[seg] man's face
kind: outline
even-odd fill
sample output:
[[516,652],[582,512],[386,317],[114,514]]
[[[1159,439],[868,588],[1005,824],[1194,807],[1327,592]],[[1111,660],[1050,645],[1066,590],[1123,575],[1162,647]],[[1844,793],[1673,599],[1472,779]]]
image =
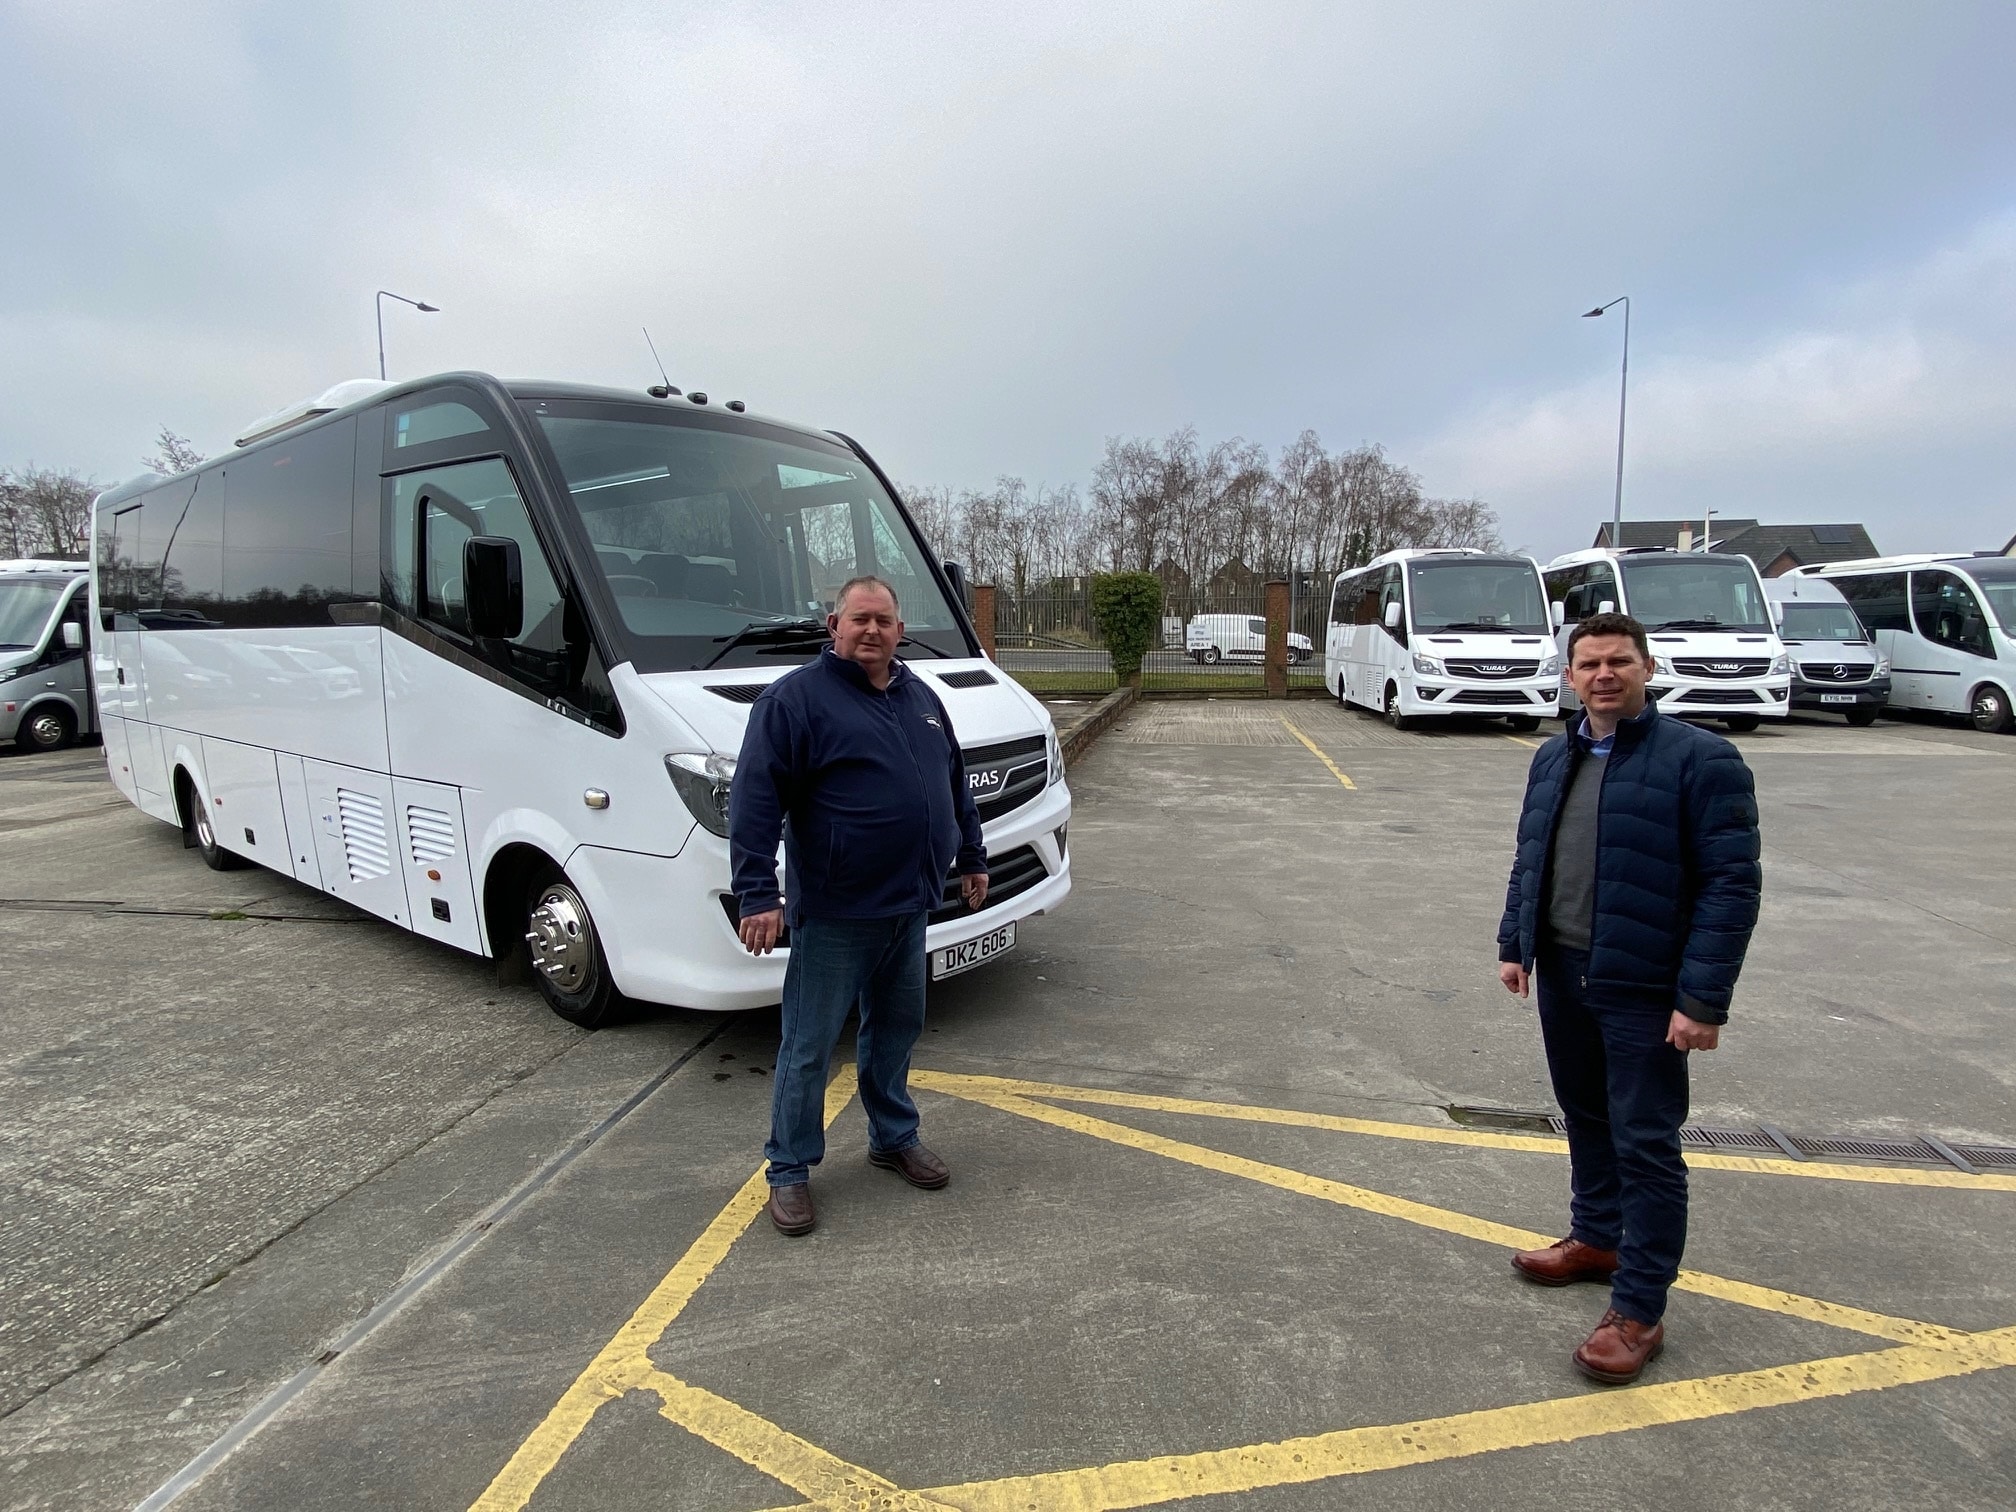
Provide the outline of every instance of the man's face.
[[1653,671],[1650,661],[1641,655],[1633,639],[1623,635],[1589,636],[1576,642],[1569,671],[1570,683],[1585,708],[1603,714],[1629,719],[1642,711],[1647,701],[1646,688]]
[[827,619],[837,655],[853,661],[874,675],[886,672],[905,630],[890,592],[874,586],[854,588]]

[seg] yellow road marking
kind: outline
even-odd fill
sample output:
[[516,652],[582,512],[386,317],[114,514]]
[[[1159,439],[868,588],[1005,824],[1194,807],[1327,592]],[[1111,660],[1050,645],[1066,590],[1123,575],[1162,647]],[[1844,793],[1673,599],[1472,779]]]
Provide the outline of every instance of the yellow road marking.
[[[594,1357],[471,1507],[470,1512],[518,1512],[603,1405],[640,1386],[657,1371],[646,1355],[763,1209],[769,1192],[760,1167],[726,1204],[608,1343]],[[855,1081],[844,1065],[828,1085],[824,1117],[828,1128],[854,1095]]]
[[1512,734],[1501,732],[1501,738],[1528,749],[1539,749],[1543,743]]
[[[960,1095],[1006,1112],[1202,1168],[1468,1238],[1513,1249],[1538,1248],[1554,1241],[1550,1236],[1355,1185],[1233,1155],[1011,1095],[970,1091]],[[1931,1347],[1946,1347],[1962,1335],[1953,1330],[1689,1270],[1681,1272],[1675,1287],[1829,1326]]]
[[915,1511],[945,1508],[945,1504],[908,1491],[795,1435],[737,1403],[656,1369],[646,1371],[636,1384],[657,1393],[662,1401],[661,1416],[724,1450],[804,1496],[829,1506]]
[[1355,790],[1355,783],[1336,763],[1301,730],[1284,716],[1277,716],[1284,727],[1302,744],[1320,760],[1346,789]]
[[[1434,1463],[1508,1449],[1561,1443],[1947,1379],[2016,1364],[2016,1328],[1966,1335],[1950,1349],[1912,1345],[1748,1371],[1585,1394],[1403,1423],[1357,1428],[1203,1453],[1163,1456],[1096,1467],[937,1487],[921,1493],[933,1502],[969,1512],[1104,1512]],[[837,1512],[846,1504],[822,1501],[812,1506]]]
[[[1276,1125],[1303,1127],[1406,1141],[1566,1155],[1566,1142],[1557,1137],[1379,1121],[1260,1106],[1133,1093],[1007,1078],[912,1070],[911,1083],[960,1097],[968,1090]],[[2016,1192],[2016,1178],[1997,1174],[1972,1176],[1956,1170],[1924,1170],[1691,1152],[1685,1157],[1690,1168],[1881,1184]]]

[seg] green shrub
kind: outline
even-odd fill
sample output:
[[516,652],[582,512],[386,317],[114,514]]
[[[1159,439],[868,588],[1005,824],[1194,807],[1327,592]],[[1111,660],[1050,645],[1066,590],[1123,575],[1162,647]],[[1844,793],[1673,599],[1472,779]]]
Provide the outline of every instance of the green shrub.
[[1091,586],[1091,606],[1095,622],[1104,640],[1116,675],[1124,683],[1138,683],[1142,659],[1159,638],[1163,589],[1159,578],[1147,572],[1119,572],[1094,576]]

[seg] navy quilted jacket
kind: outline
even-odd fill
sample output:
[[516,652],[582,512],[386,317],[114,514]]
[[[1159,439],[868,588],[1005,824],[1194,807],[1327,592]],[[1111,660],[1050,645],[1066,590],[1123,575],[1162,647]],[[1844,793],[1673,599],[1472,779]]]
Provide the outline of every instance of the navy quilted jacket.
[[[1761,878],[1758,814],[1751,771],[1730,741],[1648,707],[1640,716],[1620,723],[1599,796],[1589,986],[1641,1000],[1656,999],[1705,1022],[1724,1023],[1759,909]],[[1544,927],[1548,873],[1561,808],[1574,770],[1587,757],[1581,742],[1566,732],[1545,743],[1531,764],[1499,940],[1501,961],[1533,965],[1538,932]]]

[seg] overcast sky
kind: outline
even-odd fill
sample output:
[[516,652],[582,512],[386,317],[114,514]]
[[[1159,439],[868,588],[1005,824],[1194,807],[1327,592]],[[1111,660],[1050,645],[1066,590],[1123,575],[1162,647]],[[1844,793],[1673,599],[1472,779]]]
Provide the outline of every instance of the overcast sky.
[[1621,312],[1583,321],[1580,311],[1627,292],[1634,300],[1626,517],[1729,513],[1783,520],[1864,520],[1885,551],[1999,547],[2016,525],[2016,4],[1567,5],[951,5],[241,4],[0,1],[0,458],[128,476],[165,423],[214,453],[255,415],[377,367],[371,293],[380,286],[441,305],[435,316],[388,305],[386,343],[394,377],[460,367],[641,386],[656,379],[638,327],[649,324],[677,384],[857,435],[899,478],[976,487],[1003,473],[1082,484],[1108,436],[1198,429],[1279,446],[1307,426],[1335,448],[1377,440],[1439,495],[1480,495],[1501,509],[1509,540],[1545,555],[1585,544],[1611,507]]

